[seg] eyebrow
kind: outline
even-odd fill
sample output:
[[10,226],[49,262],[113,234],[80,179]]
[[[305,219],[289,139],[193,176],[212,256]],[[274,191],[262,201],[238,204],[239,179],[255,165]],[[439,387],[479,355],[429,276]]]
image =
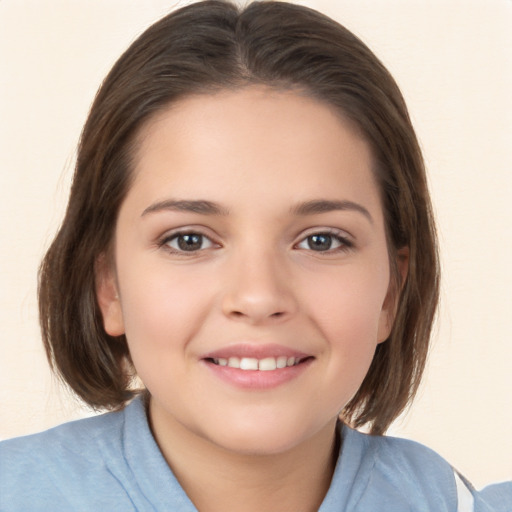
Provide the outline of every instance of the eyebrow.
[[189,212],[207,215],[228,215],[228,210],[213,202],[204,200],[174,200],[170,199],[157,202],[151,205],[144,210],[141,216],[144,216],[151,213],[166,211],[172,211]]
[[362,214],[373,224],[373,219],[369,211],[363,206],[352,201],[344,200],[325,200],[321,199],[319,200],[313,200],[301,203],[292,208],[292,213],[298,215],[308,215],[331,212],[334,211],[355,211]]
[[[169,211],[190,212],[205,215],[220,215],[224,216],[230,214],[227,209],[213,202],[205,200],[177,200],[169,199],[154,203],[145,209],[141,216],[156,212]],[[355,211],[361,213],[373,224],[373,219],[368,210],[363,206],[352,201],[344,200],[325,200],[321,199],[300,203],[291,209],[291,214],[302,216],[338,211]]]

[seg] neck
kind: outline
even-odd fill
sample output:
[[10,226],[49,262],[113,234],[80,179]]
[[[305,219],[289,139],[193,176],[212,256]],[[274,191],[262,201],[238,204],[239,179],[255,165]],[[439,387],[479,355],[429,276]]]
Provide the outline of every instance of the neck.
[[239,512],[268,511],[278,510],[282,512],[312,512],[318,510],[329,487],[335,465],[337,453],[335,438],[335,420],[300,445],[278,454],[246,454],[229,451],[191,432],[179,423],[167,422],[163,423],[150,414],[154,436],[166,460],[186,493],[200,512],[217,512],[235,509]]

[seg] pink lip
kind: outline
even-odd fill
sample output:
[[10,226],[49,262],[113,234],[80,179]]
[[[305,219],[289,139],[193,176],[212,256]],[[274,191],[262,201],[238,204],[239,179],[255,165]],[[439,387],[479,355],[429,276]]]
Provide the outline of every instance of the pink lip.
[[[204,355],[201,360],[213,375],[229,385],[246,390],[266,390],[278,387],[297,378],[305,372],[313,362],[315,358],[305,353],[279,345],[269,344],[264,345],[250,344],[238,344],[210,352]],[[268,371],[252,370],[243,370],[226,366],[221,366],[213,363],[213,359],[236,357],[243,357],[261,359],[268,357],[281,357],[283,356],[303,359],[300,363],[293,366]]]
[[243,357],[261,359],[268,357],[280,357],[284,356],[288,357],[305,358],[311,355],[280,345],[274,344],[240,343],[215,350],[203,355],[200,359],[214,359],[236,357]]

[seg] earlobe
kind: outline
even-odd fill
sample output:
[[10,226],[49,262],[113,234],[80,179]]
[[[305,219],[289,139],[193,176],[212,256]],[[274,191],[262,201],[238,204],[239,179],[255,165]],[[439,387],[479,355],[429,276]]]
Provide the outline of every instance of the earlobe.
[[387,295],[384,302],[379,321],[377,342],[381,343],[387,340],[391,333],[394,323],[398,307],[398,303],[401,291],[407,278],[409,266],[409,247],[402,247],[397,251],[396,258],[397,282],[393,278],[391,280]]
[[113,265],[109,263],[105,254],[103,254],[97,259],[95,267],[96,295],[103,319],[103,325],[106,332],[111,336],[119,336],[125,334],[121,304]]

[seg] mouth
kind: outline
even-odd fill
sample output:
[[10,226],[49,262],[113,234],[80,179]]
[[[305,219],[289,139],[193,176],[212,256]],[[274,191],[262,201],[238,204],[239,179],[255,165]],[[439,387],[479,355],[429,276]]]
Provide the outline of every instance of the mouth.
[[317,358],[312,355],[287,346],[276,344],[246,343],[235,343],[205,354],[200,359],[210,371],[212,375],[230,385],[245,390],[269,390],[293,381],[307,372]]
[[242,343],[229,346],[203,355],[202,361],[215,377],[220,379],[229,385],[244,390],[259,391],[270,390],[299,378],[308,371],[316,357],[285,346],[268,344],[246,344]]
[[252,357],[239,357],[234,356],[227,358],[218,357],[206,358],[205,361],[211,364],[222,367],[227,367],[247,371],[273,371],[296,366],[309,360],[313,359],[312,356],[298,357],[291,356],[265,357],[260,359]]

